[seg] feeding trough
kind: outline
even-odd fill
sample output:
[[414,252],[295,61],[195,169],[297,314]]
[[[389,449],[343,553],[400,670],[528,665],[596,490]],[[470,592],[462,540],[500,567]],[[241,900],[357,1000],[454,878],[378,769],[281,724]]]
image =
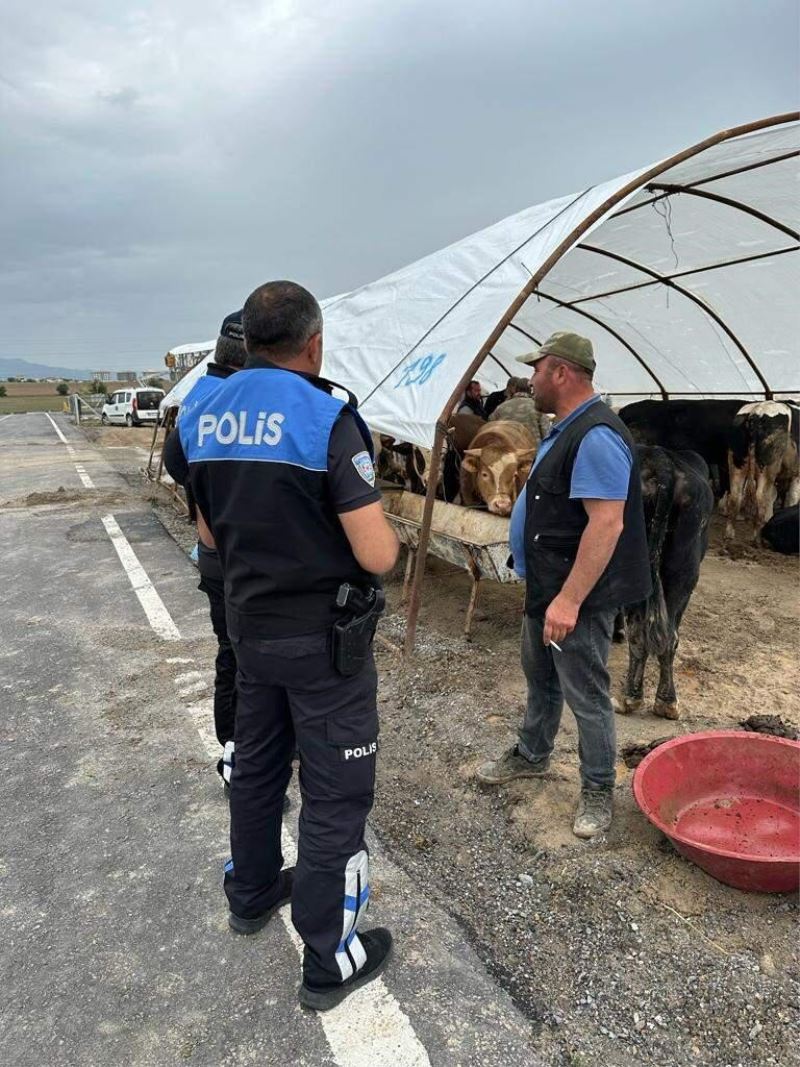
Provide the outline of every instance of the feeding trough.
[[[436,500],[433,506],[433,514],[428,552],[469,572],[472,584],[465,622],[465,634],[469,636],[479,591],[479,582],[484,579],[505,583],[519,583],[520,579],[506,564],[509,553],[508,539],[509,519],[483,511],[470,509]],[[406,600],[419,542],[425,498],[404,490],[390,490],[383,493],[383,505],[388,519],[408,551],[402,601]]]
[[635,800],[646,816],[670,839],[679,852],[720,881],[743,890],[765,892],[788,892],[800,889],[800,742],[742,731],[711,731],[680,736],[654,749],[637,768],[633,784]]

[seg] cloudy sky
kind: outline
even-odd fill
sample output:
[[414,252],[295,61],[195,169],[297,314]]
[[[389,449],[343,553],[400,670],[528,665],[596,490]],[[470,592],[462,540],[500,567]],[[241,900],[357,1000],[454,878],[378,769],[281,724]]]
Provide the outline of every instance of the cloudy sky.
[[169,346],[214,337],[221,318],[262,281],[285,276],[305,283],[320,297],[351,289],[530,204],[580,189],[670,154],[720,129],[796,107],[798,84],[798,0],[498,0],[477,6],[449,0],[304,0],[207,0],[70,1],[4,2],[0,52],[0,355],[78,367],[138,368],[160,365]]

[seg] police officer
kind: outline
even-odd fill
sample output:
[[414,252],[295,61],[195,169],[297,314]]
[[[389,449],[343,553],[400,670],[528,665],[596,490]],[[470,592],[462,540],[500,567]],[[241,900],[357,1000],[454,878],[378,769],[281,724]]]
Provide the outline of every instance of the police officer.
[[[234,757],[234,730],[236,707],[236,659],[227,631],[224,597],[224,585],[220,560],[209,530],[201,519],[198,523],[198,567],[201,578],[199,587],[208,597],[212,627],[218,642],[215,670],[213,711],[216,736],[223,750],[217,768],[224,784],[229,787]],[[213,361],[208,363],[205,373],[196,383],[184,399],[179,416],[201,404],[228,377],[243,367],[246,359],[242,321],[242,310],[227,315],[221,324]],[[163,453],[164,465],[176,483],[187,488],[187,495],[191,498],[191,490],[187,486],[189,470],[180,443],[179,433],[173,433],[167,438]]]
[[[369,648],[357,673],[342,673],[332,660],[332,630],[344,615],[336,599],[345,584],[365,602],[375,602],[375,576],[393,567],[398,553],[397,537],[386,520],[375,484],[370,435],[354,406],[319,375],[322,362],[321,308],[309,292],[295,283],[283,281],[264,284],[249,296],[242,314],[248,363],[200,404],[182,415],[179,431],[194,496],[219,550],[224,575],[228,627],[239,667],[235,768],[231,783],[231,862],[226,866],[225,883],[231,929],[246,934],[259,930],[282,904],[291,899],[293,922],[305,944],[300,1002],[324,1011],[382,972],[393,942],[388,930],[357,931],[369,897],[369,864],[363,829],[373,798],[378,729],[376,671]],[[299,750],[302,803],[297,868],[282,871],[281,810],[295,748]]]

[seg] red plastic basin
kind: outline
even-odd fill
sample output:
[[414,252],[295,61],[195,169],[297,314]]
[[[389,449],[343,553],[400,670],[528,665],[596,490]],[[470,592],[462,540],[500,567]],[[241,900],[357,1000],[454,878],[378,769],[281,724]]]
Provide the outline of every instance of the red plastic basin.
[[678,851],[720,881],[740,889],[764,892],[787,892],[800,889],[800,742],[740,731],[710,731],[680,736],[654,749],[637,767],[632,785],[636,802],[647,818],[670,839]]

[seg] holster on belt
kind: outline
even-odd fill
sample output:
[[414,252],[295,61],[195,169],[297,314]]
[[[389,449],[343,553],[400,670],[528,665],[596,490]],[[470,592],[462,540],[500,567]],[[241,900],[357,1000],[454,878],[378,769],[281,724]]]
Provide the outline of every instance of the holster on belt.
[[345,678],[358,674],[364,666],[370,651],[379,619],[385,608],[385,595],[382,588],[371,587],[365,591],[344,582],[340,587],[336,599],[337,606],[348,613],[333,624],[331,647],[332,663],[337,672]]

